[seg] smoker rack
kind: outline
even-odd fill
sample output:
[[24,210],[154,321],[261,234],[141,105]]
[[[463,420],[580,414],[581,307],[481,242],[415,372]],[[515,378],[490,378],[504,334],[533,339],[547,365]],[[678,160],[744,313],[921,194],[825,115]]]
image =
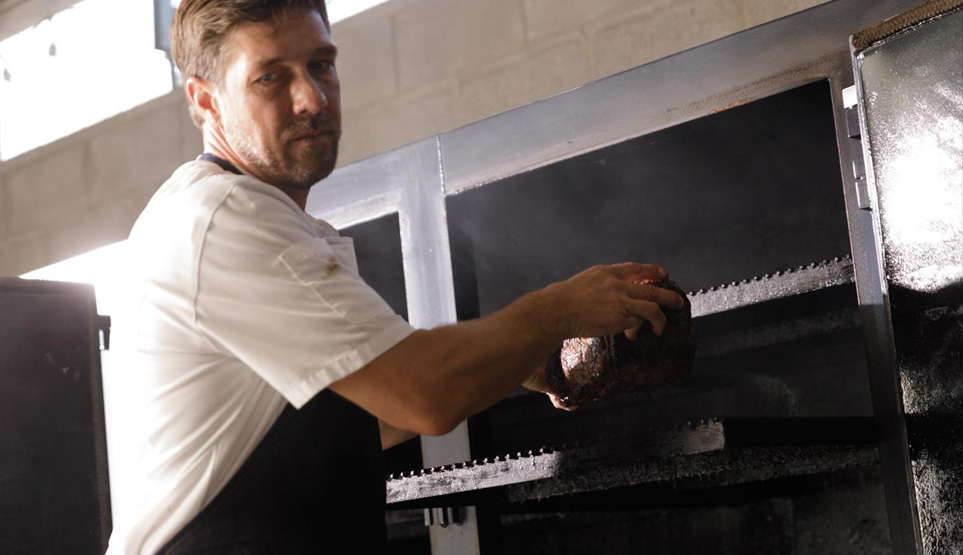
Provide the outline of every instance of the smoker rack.
[[[389,537],[402,542],[423,536],[427,525],[452,529],[462,525],[466,505],[497,512],[505,526],[532,525],[532,521],[559,510],[566,514],[607,514],[620,505],[638,508],[640,496],[656,506],[669,500],[695,499],[702,495],[716,496],[718,491],[765,487],[774,482],[878,467],[875,425],[868,417],[748,418],[731,417],[639,432],[597,435],[599,426],[590,423],[582,439],[548,446],[530,443],[545,439],[550,428],[571,425],[560,421],[513,434],[519,437],[510,450],[488,450],[474,459],[428,468],[409,466],[409,470],[392,474],[387,479]],[[859,330],[858,311],[838,301],[854,297],[852,260],[846,256],[691,293],[696,321],[776,303],[781,299],[815,300],[813,296],[833,294],[824,304],[834,310],[816,309],[815,315],[794,313],[762,326],[740,327],[719,336],[701,337],[699,358],[726,357],[729,353],[775,346]],[[520,389],[511,397],[544,404],[541,396]],[[618,402],[630,406],[640,400],[629,395]],[[483,547],[493,532],[480,530]],[[614,412],[611,402],[601,413]],[[517,421],[517,414],[501,418]]]
[[[387,481],[389,521],[394,537],[415,537],[426,524],[456,525],[462,517],[457,507],[472,506],[494,508],[503,515],[518,512],[524,506],[529,513],[618,506],[627,504],[637,506],[639,496],[654,500],[678,499],[682,495],[840,471],[856,467],[878,465],[875,425],[871,417],[734,417],[699,421],[671,428],[598,436],[559,445],[505,452],[456,463],[392,474]],[[852,260],[847,256],[692,293],[693,316],[698,318],[853,283]],[[700,346],[700,357],[717,357],[732,352],[797,341],[859,328],[859,318],[854,308],[816,317],[792,317],[762,328],[739,329]],[[544,425],[534,433],[520,434],[529,438],[545,437]],[[537,396],[518,389],[516,396]],[[632,404],[638,400],[626,397],[622,404]],[[841,293],[852,295],[851,288]]]
[[[681,457],[721,451],[731,447],[760,447],[822,445],[875,445],[875,433],[870,418],[741,418],[705,421],[674,429],[621,434],[596,438],[583,444],[553,446],[514,452],[389,475],[387,484],[388,502],[398,507],[452,505],[448,497],[464,493],[524,484],[528,495],[515,493],[519,488],[509,488],[503,501],[518,501],[555,495],[630,485],[638,480],[653,481],[683,477],[687,472],[679,468],[666,469],[662,474],[648,472],[643,479],[634,472],[614,470],[609,463],[635,465],[647,459]],[[694,318],[850,283],[854,280],[851,257],[845,256],[689,294]],[[850,311],[843,318],[820,318],[812,322],[799,321],[783,330],[754,330],[741,340],[727,339],[737,350],[772,342],[784,342],[859,325]],[[822,468],[815,460],[805,468],[825,470],[838,467],[839,461],[831,460]],[[855,453],[861,463],[876,461],[875,451],[868,460],[865,448]],[[546,479],[556,479],[557,483],[540,488],[527,483]],[[597,472],[600,476],[585,483],[582,472]],[[707,472],[699,462],[688,462],[703,470],[693,472],[704,476]],[[710,347],[710,356],[724,352],[721,347]],[[580,476],[576,481],[564,476],[573,472]],[[452,498],[465,504],[471,497]],[[839,457],[842,452],[830,452],[831,459]],[[800,456],[812,458],[814,453],[804,452]],[[412,502],[424,499],[426,504]]]
[[[584,153],[714,113],[720,109],[784,91],[813,81],[829,80],[853,257],[706,291],[693,296],[705,315],[775,298],[780,290],[790,296],[801,293],[807,281],[829,288],[857,276],[858,318],[849,309],[815,319],[795,321],[758,334],[746,329],[735,332],[748,344],[810,336],[862,325],[876,414],[891,414],[899,392],[892,393],[892,337],[880,324],[889,320],[874,288],[881,279],[873,220],[865,211],[865,181],[854,163],[861,160],[860,144],[852,141],[853,112],[842,91],[854,82],[847,37],[859,30],[913,6],[911,2],[838,0],[481,122],[341,168],[309,197],[308,211],[342,229],[397,215],[408,321],[419,328],[454,322],[457,314],[445,198]],[[866,444],[867,438],[856,433],[846,445],[737,447],[781,450],[800,461],[825,460],[824,471],[856,464],[879,464],[885,486],[895,552],[916,553],[920,542],[914,502],[905,497],[909,471],[902,423],[888,417],[882,421],[881,452]],[[486,465],[472,463],[467,425],[443,438],[422,438],[423,471],[387,481],[389,490],[415,492],[414,479],[430,481]],[[478,527],[473,508],[462,511],[458,526],[430,527],[434,553],[478,553]],[[507,474],[537,455],[505,457]],[[725,428],[726,420],[695,425],[695,430]],[[503,485],[502,492],[517,491],[539,481]],[[727,451],[723,449],[682,456],[690,461]],[[555,452],[576,455],[580,448],[559,447]],[[615,445],[624,440],[610,438],[600,443]],[[737,65],[719,64],[719,60],[741,60]],[[418,501],[418,493],[404,502]],[[465,493],[451,490],[445,496]]]
[[[673,429],[621,434],[582,443],[549,447],[412,471],[404,475],[390,475],[388,479],[388,503],[399,508],[442,507],[534,501],[651,483],[671,482],[676,489],[709,488],[797,475],[832,471],[856,465],[877,463],[875,425],[870,417],[829,418],[739,418],[702,421]],[[685,483],[698,480],[698,485]]]

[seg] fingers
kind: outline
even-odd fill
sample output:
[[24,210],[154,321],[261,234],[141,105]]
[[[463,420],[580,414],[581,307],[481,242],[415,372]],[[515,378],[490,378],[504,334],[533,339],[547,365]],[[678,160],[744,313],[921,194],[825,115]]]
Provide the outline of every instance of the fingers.
[[[650,301],[642,300],[630,299],[628,306],[630,312],[637,317],[650,323],[653,331],[657,336],[661,336],[666,324],[666,317],[658,305]],[[638,326],[633,329],[637,330]],[[628,338],[634,339],[632,336]]]
[[606,335],[623,331],[630,340],[634,340],[639,326],[648,321],[654,333],[661,335],[665,325],[665,317],[660,307],[679,309],[684,308],[684,298],[670,290],[640,282],[661,281],[667,277],[664,269],[656,265],[636,263],[625,263],[613,265],[592,267],[560,285],[560,297],[568,308],[569,324],[563,332],[566,337],[584,337]]
[[627,338],[634,343],[637,339],[637,333],[641,326],[635,326],[625,330],[624,333]]
[[667,274],[664,269],[658,266],[649,264],[633,263],[629,262],[610,266],[615,276],[624,281],[659,281],[665,278]]
[[666,307],[678,310],[684,308],[684,301],[682,297],[676,293],[670,290],[655,286],[638,283],[630,283],[628,291],[629,297],[638,300],[650,301]]

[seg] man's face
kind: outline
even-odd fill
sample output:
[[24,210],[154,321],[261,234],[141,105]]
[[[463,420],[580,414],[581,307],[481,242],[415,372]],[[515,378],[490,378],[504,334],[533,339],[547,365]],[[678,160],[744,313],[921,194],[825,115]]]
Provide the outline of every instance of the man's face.
[[304,191],[331,173],[335,165],[340,134],[340,85],[335,68],[336,47],[319,13],[308,9],[296,9],[282,13],[277,19],[264,22],[243,22],[236,27],[225,44],[223,81],[217,92],[223,136],[240,159],[243,169],[276,186]]

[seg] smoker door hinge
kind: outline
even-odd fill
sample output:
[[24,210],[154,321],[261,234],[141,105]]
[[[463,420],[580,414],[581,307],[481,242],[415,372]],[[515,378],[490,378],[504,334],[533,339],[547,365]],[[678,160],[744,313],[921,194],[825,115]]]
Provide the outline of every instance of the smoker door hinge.
[[846,119],[847,133],[849,140],[849,148],[852,159],[852,169],[858,208],[862,210],[872,210],[867,179],[863,150],[860,122],[857,101],[857,92],[855,85],[843,90],[844,110]]

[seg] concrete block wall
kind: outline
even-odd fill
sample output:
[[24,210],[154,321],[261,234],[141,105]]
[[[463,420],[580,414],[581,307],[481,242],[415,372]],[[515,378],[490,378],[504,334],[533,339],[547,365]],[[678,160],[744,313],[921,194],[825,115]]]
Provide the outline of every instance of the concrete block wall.
[[827,0],[485,0],[394,0],[334,26],[334,37],[340,48],[339,70],[342,80],[344,121],[340,160],[344,164],[493,115],[816,5]]
[[[484,118],[816,5],[827,0],[485,0],[393,0],[335,25],[333,33],[340,50],[339,69],[343,90],[343,135],[338,163],[345,164]],[[0,164],[0,275],[17,275],[125,238],[136,217],[152,194],[177,166],[201,152],[200,134],[191,123],[180,91],[176,91],[80,132]]]
[[179,93],[162,97],[67,137],[0,164],[0,275],[18,275],[126,238],[134,221],[156,189],[182,161],[195,157],[201,150],[200,135],[191,122]]

